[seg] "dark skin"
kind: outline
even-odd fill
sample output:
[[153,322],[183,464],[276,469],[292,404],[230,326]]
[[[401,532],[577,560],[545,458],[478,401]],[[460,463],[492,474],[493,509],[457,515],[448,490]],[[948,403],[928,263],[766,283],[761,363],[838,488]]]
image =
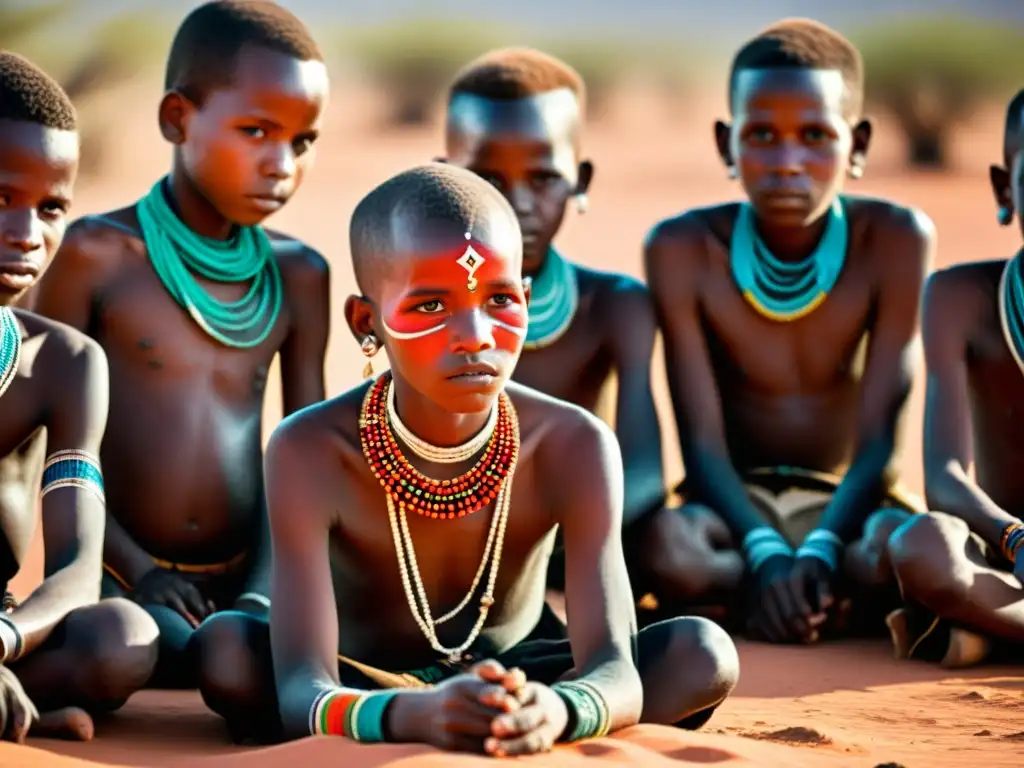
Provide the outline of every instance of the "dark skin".
[[[0,738],[21,742],[28,734],[90,739],[94,728],[89,713],[116,707],[147,680],[155,661],[157,627],[145,612],[125,600],[98,601],[104,527],[103,502],[87,490],[67,487],[51,491],[43,498],[42,517],[45,557],[44,581],[28,598],[9,613],[24,640],[22,656],[0,667]],[[23,565],[33,537],[43,454],[72,449],[98,454],[106,423],[108,403],[108,374],[105,356],[97,344],[69,327],[21,310],[14,310],[23,341],[17,374],[0,401],[0,516],[0,584],[6,586]],[[48,266],[64,234],[78,162],[78,134],[26,122],[0,120],[0,305],[12,306]]]
[[[482,636],[499,649],[509,649],[528,637],[544,606],[547,559],[557,524],[565,533],[569,637],[577,673],[603,690],[615,729],[643,720],[669,723],[722,701],[735,681],[735,651],[721,629],[695,619],[666,622],[638,637],[640,672],[631,660],[636,620],[619,537],[622,502],[621,459],[612,431],[584,411],[508,381],[522,341],[509,342],[489,321],[512,305],[525,312],[526,299],[517,251],[519,234],[509,213],[474,220],[474,237],[490,246],[490,274],[472,294],[461,276],[451,284],[431,278],[434,293],[412,293],[420,284],[408,277],[431,253],[463,245],[461,224],[439,232],[407,231],[396,244],[386,279],[348,302],[345,313],[358,340],[373,334],[387,349],[401,418],[419,437],[437,445],[459,444],[481,429],[502,387],[515,404],[521,431],[521,446],[494,603]],[[266,463],[274,558],[270,643],[265,630],[250,631],[249,655],[272,652],[277,691],[263,661],[263,681],[251,688],[250,712],[276,699],[286,737],[307,736],[308,711],[319,689],[338,684],[336,653],[385,669],[411,669],[435,663],[438,659],[411,616],[397,566],[384,495],[361,450],[357,425],[366,384],[284,421],[270,442]],[[566,707],[550,688],[490,661],[428,690],[401,690],[386,713],[386,729],[392,742],[427,742],[444,749],[514,755],[548,750],[566,727]],[[436,607],[457,604],[476,571],[492,513],[489,509],[445,524],[412,515],[408,521],[429,603]],[[416,313],[420,307],[447,319],[442,351],[428,360],[419,341],[392,340],[381,328]],[[441,643],[457,644],[468,634],[475,612],[466,611],[441,628]],[[486,365],[493,372],[486,381],[461,386],[448,377],[469,365]],[[419,471],[438,478],[455,476],[469,466],[432,464],[415,459]],[[657,654],[652,643],[659,635],[673,644]],[[588,479],[587,483],[564,483],[567,473]]]
[[[271,361],[280,354],[284,414],[324,399],[324,361],[329,325],[329,270],[321,254],[285,235],[268,231],[283,281],[284,295],[280,318],[264,343],[246,351],[223,346],[205,334],[174,301],[151,266],[134,206],[77,221],[69,231],[58,261],[41,285],[35,302],[38,311],[83,331],[100,343],[110,360],[112,410],[102,454],[107,477],[108,518],[104,560],[132,586],[125,594],[158,615],[167,659],[179,660],[196,627],[213,612],[233,608],[263,615],[267,606],[245,594],[268,595],[269,557],[262,484],[261,440],[263,397]],[[312,159],[328,88],[324,65],[257,48],[241,51],[232,85],[210,92],[200,106],[171,91],[160,104],[160,125],[165,138],[175,147],[168,191],[176,213],[193,231],[212,238],[226,238],[236,225],[255,226],[296,192]],[[224,563],[248,551],[241,568],[223,577],[192,577],[156,567],[153,558],[184,564]],[[248,285],[204,284],[221,301],[236,301],[245,293]],[[193,685],[191,670],[168,669],[156,679]]]
[[[600,272],[574,265],[579,285],[579,306],[567,333],[545,348],[524,350],[512,380],[595,413],[612,377],[618,382],[615,415],[616,434],[623,456],[626,484],[625,527],[664,502],[660,431],[650,383],[650,363],[656,332],[656,321],[646,286],[626,276]],[[592,162],[579,159],[580,109],[575,95],[568,88],[527,98],[497,101],[467,94],[456,94],[449,106],[447,129],[447,160],[473,171],[496,187],[514,208],[523,234],[523,275],[533,277],[539,272],[564,219],[569,198],[587,194],[593,175]]]
[[[907,597],[921,603],[936,614],[990,637],[1017,642],[1024,640],[1024,556],[1013,565],[988,558],[985,552],[1000,553],[1001,533],[1007,524],[1021,521],[1024,481],[1019,470],[1024,420],[1024,379],[1004,336],[999,315],[999,288],[1006,260],[962,264],[937,272],[930,278],[925,298],[923,332],[928,372],[924,436],[926,493],[931,513],[900,528],[891,541],[893,561]],[[1003,226],[1011,225],[1015,217],[1024,237],[1018,210],[1024,198],[1024,182],[1018,136],[1008,136],[1005,164],[991,169],[993,187]]]
[[[873,514],[880,489],[894,482],[899,451],[901,419],[911,387],[920,291],[932,257],[934,234],[924,214],[880,200],[856,198],[848,200],[849,244],[845,266],[827,301],[810,315],[792,322],[774,322],[759,315],[737,291],[728,263],[729,245],[738,205],[733,203],[695,210],[657,224],[645,246],[645,264],[664,336],[670,390],[696,503],[689,505],[693,516],[722,518],[737,540],[767,521],[751,502],[740,478],[744,471],[758,467],[787,465],[845,475],[818,525],[836,532],[847,543],[845,577],[858,586],[879,585],[891,578],[883,545],[904,514],[889,509]],[[759,234],[778,259],[806,259],[822,235],[826,213],[851,168],[863,168],[870,137],[870,123],[850,121],[840,72],[791,69],[741,72],[733,101],[734,123],[715,125],[722,161],[736,169],[756,213]],[[748,631],[775,642],[815,640],[833,602],[834,576],[818,559],[775,556],[756,573]]]

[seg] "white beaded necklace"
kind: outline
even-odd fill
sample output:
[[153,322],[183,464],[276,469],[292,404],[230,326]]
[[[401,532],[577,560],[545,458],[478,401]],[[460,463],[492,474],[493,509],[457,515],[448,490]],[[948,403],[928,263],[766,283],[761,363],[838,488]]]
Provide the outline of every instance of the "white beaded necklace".
[[486,445],[492,436],[497,424],[499,408],[495,404],[482,430],[467,442],[459,446],[449,447],[434,446],[418,438],[400,419],[395,404],[395,388],[393,382],[388,385],[386,400],[387,416],[393,433],[419,457],[430,462],[448,464],[463,462],[480,452]]

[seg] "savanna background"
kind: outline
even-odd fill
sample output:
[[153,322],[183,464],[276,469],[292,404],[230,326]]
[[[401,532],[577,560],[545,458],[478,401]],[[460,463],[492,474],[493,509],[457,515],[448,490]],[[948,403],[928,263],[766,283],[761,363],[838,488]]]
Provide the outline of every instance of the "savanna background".
[[[938,268],[959,261],[1007,256],[1021,245],[1017,228],[999,228],[988,182],[988,164],[1001,161],[1003,109],[1024,80],[1024,4],[1018,0],[865,0],[849,4],[786,0],[720,0],[711,4],[670,0],[520,0],[506,5],[489,0],[348,0],[294,0],[282,2],[310,23],[330,65],[334,90],[315,165],[295,199],[269,223],[304,239],[323,252],[332,264],[335,324],[328,357],[328,392],[333,395],[357,383],[364,360],[343,322],[341,304],[354,287],[347,251],[347,218],[360,196],[389,175],[441,154],[443,89],[456,68],[492,46],[530,44],[562,57],[582,72],[591,94],[584,148],[597,167],[587,216],[570,215],[558,242],[568,256],[588,265],[642,276],[640,245],[652,223],[679,210],[734,197],[739,191],[718,161],[712,139],[712,120],[726,115],[726,74],[730,55],[741,42],[775,19],[807,15],[840,29],[859,45],[865,57],[869,114],[877,124],[866,177],[849,188],[921,207],[935,220],[939,234]],[[993,767],[1012,754],[1020,725],[1012,724],[1024,706],[1024,686],[998,678],[975,684],[942,677],[933,668],[888,662],[883,648],[851,661],[845,650],[766,649],[764,664],[745,664],[739,699],[730,700],[710,729],[803,746],[778,763],[764,752],[759,764],[816,764],[819,759],[871,766],[873,757],[909,756],[908,765],[976,764],[982,750]],[[176,25],[195,2],[161,0],[0,0],[0,47],[26,54],[62,81],[78,106],[83,127],[83,166],[73,212],[77,216],[124,204],[142,195],[169,166],[170,153],[155,125],[163,61]],[[903,468],[909,486],[921,490],[921,380],[913,393]],[[658,349],[653,364],[670,479],[682,472]],[[266,433],[280,419],[279,386],[267,390]],[[124,763],[157,765],[127,744]],[[65,749],[97,760],[95,750],[74,746]],[[37,570],[22,577],[26,586],[39,577]]]

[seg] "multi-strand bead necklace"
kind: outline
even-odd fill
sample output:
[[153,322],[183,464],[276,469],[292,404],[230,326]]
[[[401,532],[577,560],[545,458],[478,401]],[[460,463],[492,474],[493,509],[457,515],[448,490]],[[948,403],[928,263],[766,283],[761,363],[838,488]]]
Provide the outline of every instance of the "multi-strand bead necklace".
[[[363,452],[374,474],[385,489],[388,512],[404,591],[414,619],[433,649],[458,664],[481,632],[494,601],[494,590],[501,559],[511,497],[511,487],[519,453],[519,426],[514,408],[506,394],[502,394],[484,429],[466,444],[450,448],[433,446],[414,436],[398,417],[390,376],[382,376],[368,391],[363,403],[360,421],[360,432]],[[488,506],[493,500],[495,507],[480,564],[467,593],[455,608],[437,619],[433,618],[418,566],[405,510],[412,508],[422,515],[437,519],[462,517]],[[439,640],[435,627],[457,616],[477,593],[489,562],[490,566],[484,591],[480,596],[478,617],[465,641],[456,647],[446,647]],[[439,481],[422,475],[405,458],[395,440],[395,433],[419,458],[438,463],[454,463],[467,460],[486,447],[484,455],[468,472],[454,479]]]

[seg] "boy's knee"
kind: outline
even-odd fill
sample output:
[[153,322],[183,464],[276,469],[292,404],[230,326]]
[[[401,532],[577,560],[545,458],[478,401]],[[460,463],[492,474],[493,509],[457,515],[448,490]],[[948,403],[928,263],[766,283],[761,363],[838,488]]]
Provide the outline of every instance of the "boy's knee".
[[961,599],[967,590],[969,576],[960,565],[969,531],[967,525],[960,519],[941,513],[931,513],[915,516],[895,530],[888,542],[890,559],[904,595],[923,603],[934,610],[937,602]]
[[238,710],[249,710],[267,701],[268,696],[273,696],[273,678],[269,642],[269,628],[266,623],[241,612],[230,611],[216,614],[205,621],[196,632],[194,639],[200,691],[208,706],[223,716]]
[[76,666],[82,676],[82,694],[98,706],[116,707],[145,685],[152,673],[157,660],[158,629],[152,618],[137,605],[127,600],[118,598],[102,601],[95,605],[76,611],[68,617],[70,646],[81,661]]
[[[661,650],[655,663],[657,667],[645,669],[644,680],[665,680],[679,699],[676,716],[670,722],[674,722],[683,715],[714,707],[728,697],[738,682],[740,665],[736,646],[726,631],[712,621],[703,618],[690,617],[666,620],[647,628],[643,633],[654,632],[662,636],[655,643]],[[644,666],[647,647],[641,649],[641,666]]]

